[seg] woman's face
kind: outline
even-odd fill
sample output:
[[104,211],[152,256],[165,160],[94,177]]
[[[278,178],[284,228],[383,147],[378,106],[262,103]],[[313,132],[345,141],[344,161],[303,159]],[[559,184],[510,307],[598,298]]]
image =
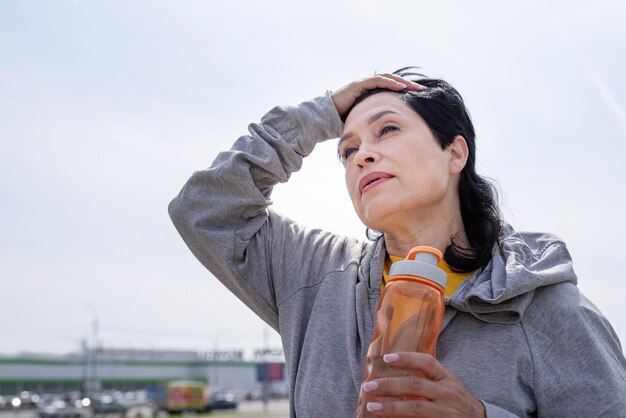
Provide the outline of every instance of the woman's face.
[[440,220],[458,210],[457,175],[461,170],[454,154],[449,148],[442,150],[424,120],[401,99],[394,94],[385,92],[372,95],[354,107],[347,119],[339,146],[339,150],[345,169],[345,179],[348,191],[356,212],[365,225],[381,232],[390,233],[396,228],[404,228],[419,221],[428,222]]

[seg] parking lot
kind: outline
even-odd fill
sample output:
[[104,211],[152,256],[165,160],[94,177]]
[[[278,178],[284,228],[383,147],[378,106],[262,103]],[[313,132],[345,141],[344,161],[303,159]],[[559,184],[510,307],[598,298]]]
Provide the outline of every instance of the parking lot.
[[[244,401],[240,402],[236,410],[222,411],[217,410],[206,414],[183,414],[183,416],[195,417],[220,418],[234,417],[259,418],[279,418],[288,417],[289,403],[287,399],[269,400],[267,411],[261,401]],[[0,418],[38,418],[37,409],[0,410]],[[142,417],[150,417],[155,416],[153,409],[147,406],[137,406],[127,411],[123,418]],[[115,414],[106,414],[86,415],[85,418],[122,418],[122,414],[119,413]],[[158,417],[166,417],[168,414],[159,412],[155,415]]]

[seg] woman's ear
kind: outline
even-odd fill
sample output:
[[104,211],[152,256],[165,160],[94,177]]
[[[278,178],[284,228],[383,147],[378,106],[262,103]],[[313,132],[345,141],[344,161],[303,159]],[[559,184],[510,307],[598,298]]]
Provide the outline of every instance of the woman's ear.
[[462,135],[457,135],[452,142],[448,145],[448,150],[450,153],[450,174],[458,174],[462,171],[466,164],[467,160],[469,156],[469,150],[465,139]]

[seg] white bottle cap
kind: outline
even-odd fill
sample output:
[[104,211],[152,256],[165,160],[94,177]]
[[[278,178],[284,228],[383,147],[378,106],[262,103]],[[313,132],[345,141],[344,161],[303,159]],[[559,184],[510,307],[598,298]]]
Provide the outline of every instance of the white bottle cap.
[[440,251],[433,247],[423,246],[419,246],[411,249],[405,260],[399,261],[392,264],[389,275],[389,280],[393,280],[393,276],[402,275],[414,276],[426,279],[432,281],[444,289],[447,281],[447,275],[444,270],[437,267],[437,263],[442,259],[442,255]]

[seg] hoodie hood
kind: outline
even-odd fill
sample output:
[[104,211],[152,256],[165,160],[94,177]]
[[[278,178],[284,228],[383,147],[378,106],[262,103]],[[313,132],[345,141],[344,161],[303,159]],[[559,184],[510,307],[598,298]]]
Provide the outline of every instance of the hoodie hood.
[[486,322],[505,324],[517,323],[521,320],[527,307],[531,302],[536,288],[563,282],[578,283],[573,269],[571,257],[564,242],[556,236],[551,234],[515,231],[510,225],[504,224],[499,240],[492,250],[492,259],[484,269],[476,271],[451,297],[447,302],[459,311],[467,312]]

